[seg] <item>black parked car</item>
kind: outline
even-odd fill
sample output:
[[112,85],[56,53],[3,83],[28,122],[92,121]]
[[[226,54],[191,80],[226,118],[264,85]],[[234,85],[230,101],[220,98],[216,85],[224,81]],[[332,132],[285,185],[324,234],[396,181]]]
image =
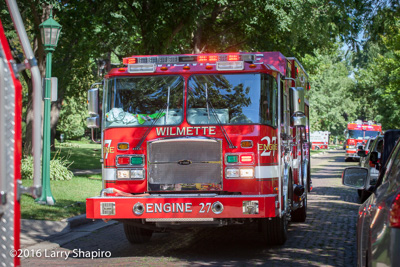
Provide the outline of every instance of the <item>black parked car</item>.
[[[342,184],[359,189],[364,189],[368,188],[372,195],[360,206],[357,224],[357,266],[400,266],[400,140],[396,144],[392,143],[386,151],[383,151],[380,168],[380,173],[376,185],[370,186],[368,179],[368,168],[356,167],[350,167],[345,169],[342,178]],[[386,141],[387,143],[396,138],[389,134]],[[391,155],[388,151],[390,147],[394,147]]]
[[[379,153],[376,155],[374,155],[378,157],[378,164],[381,157],[381,153],[383,145],[383,135],[378,135],[373,141],[371,146],[369,148],[369,152],[370,153],[366,154],[366,151],[359,151],[358,154],[360,157],[360,167],[364,167],[369,169],[368,178],[369,181],[371,186],[376,184],[377,179],[379,175],[379,171],[376,167],[376,164],[372,161],[370,160],[371,152],[375,152]],[[360,190],[362,189],[358,190],[358,195],[362,204],[369,196],[370,194],[365,190]]]
[[[376,168],[379,172],[378,178],[382,173],[382,169],[385,165],[397,141],[400,137],[400,130],[387,130],[383,136],[383,143],[381,147],[380,151],[371,151],[369,154],[369,160],[371,165],[375,163]],[[375,188],[375,184],[376,182],[372,179],[368,179],[369,183],[373,184],[365,187],[362,191],[360,195],[360,199],[361,203],[365,201],[371,194]],[[377,139],[376,141],[378,141],[378,137]]]

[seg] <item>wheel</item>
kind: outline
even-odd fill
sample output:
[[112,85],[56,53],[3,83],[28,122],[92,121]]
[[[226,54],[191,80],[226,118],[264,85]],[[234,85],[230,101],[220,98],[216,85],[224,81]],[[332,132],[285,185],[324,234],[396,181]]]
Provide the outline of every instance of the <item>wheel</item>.
[[145,243],[149,241],[153,233],[153,230],[146,229],[125,223],[124,224],[124,230],[126,237],[130,243],[134,244],[138,244]]
[[319,150],[321,148],[317,146],[316,145],[315,150]]
[[[307,213],[307,190],[308,192],[307,188],[304,192],[305,192],[305,196],[303,200],[302,201],[302,207],[295,210],[296,211],[291,212],[291,221],[296,222],[305,222]],[[309,168],[302,168],[304,169],[304,173],[302,173],[303,186],[305,185],[304,181],[306,180],[304,179],[308,179],[308,175],[307,170]]]
[[273,218],[269,218],[261,219],[261,228],[263,237],[267,244],[268,245],[282,245],[286,242],[287,238],[287,229],[288,223],[286,217],[286,215],[283,215],[280,219],[279,217]]
[[[296,222],[305,222],[307,213],[307,197],[305,197],[302,202],[302,207],[297,209],[291,213],[291,221]],[[305,192],[307,192],[306,190]]]

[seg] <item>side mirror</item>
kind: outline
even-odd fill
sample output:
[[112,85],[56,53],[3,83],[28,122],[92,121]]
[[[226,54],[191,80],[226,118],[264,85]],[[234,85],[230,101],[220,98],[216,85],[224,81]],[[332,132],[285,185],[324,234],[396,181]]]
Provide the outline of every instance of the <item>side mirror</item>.
[[366,157],[366,151],[365,150],[361,150],[357,152],[357,155],[361,157]]
[[88,108],[89,116],[87,119],[87,127],[92,129],[101,127],[100,126],[99,107],[99,89],[97,88],[91,88],[88,92]]
[[88,91],[88,107],[89,115],[98,115],[99,111],[99,103],[98,99],[99,93],[99,89],[97,88],[93,88],[89,90]]
[[379,158],[378,152],[374,151],[375,152],[370,152],[370,161],[375,164],[378,162]]
[[291,99],[293,108],[293,112],[295,113],[299,112],[304,114],[305,110],[305,105],[304,98],[305,93],[303,88],[301,87],[292,87],[290,88],[292,96]]
[[367,182],[368,176],[368,171],[370,171],[366,168],[356,167],[348,167],[343,171],[342,178],[342,183],[343,185],[358,189],[365,189],[368,181]]

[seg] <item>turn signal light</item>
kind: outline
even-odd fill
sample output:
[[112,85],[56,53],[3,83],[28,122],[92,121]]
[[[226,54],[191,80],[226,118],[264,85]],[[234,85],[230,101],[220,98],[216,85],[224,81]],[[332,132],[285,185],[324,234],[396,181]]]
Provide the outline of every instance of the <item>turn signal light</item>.
[[250,140],[243,140],[245,141],[241,141],[241,148],[252,148],[253,146],[253,142]]
[[119,151],[120,150],[128,150],[129,148],[129,144],[127,143],[118,143],[117,147]]
[[130,163],[130,157],[119,157],[117,161],[118,163],[118,165],[126,165]]

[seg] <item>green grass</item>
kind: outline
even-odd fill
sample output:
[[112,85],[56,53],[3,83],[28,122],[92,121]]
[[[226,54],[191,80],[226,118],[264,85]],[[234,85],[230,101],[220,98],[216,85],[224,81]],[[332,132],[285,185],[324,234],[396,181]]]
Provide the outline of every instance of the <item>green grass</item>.
[[[59,220],[82,214],[86,212],[86,198],[95,196],[99,196],[102,187],[101,174],[97,175],[92,175],[76,176],[68,181],[50,181],[52,194],[56,201],[55,206],[50,206],[37,204],[31,196],[23,195],[21,199],[21,215],[23,219],[54,220]],[[32,180],[23,180],[22,183],[25,186],[32,186]]]
[[101,169],[101,165],[100,161],[101,155],[101,145],[99,144],[88,143],[84,141],[68,141],[64,143],[60,143],[56,142],[55,146],[57,151],[51,153],[52,159],[54,156],[54,154],[60,151],[59,157],[64,158],[73,163],[69,167],[70,170],[79,169]]

